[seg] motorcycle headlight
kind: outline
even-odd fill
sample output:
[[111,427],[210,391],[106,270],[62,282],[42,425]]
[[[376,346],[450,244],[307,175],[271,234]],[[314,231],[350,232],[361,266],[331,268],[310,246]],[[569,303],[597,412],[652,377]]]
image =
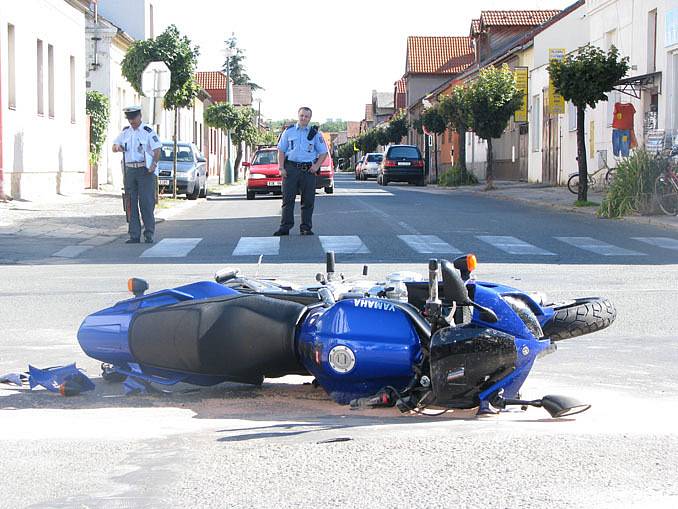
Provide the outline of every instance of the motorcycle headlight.
[[251,173],[249,176],[250,179],[263,179],[267,178],[267,176],[263,174],[257,173]]

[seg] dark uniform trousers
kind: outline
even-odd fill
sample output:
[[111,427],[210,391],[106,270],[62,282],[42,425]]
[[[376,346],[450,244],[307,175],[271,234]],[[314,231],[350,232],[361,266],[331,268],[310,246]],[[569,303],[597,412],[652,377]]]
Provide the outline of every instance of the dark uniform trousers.
[[125,167],[124,184],[125,193],[129,196],[129,225],[128,230],[130,238],[140,239],[141,235],[141,227],[139,213],[140,211],[144,227],[144,236],[148,238],[153,238],[155,227],[154,211],[156,190],[157,186],[156,177],[154,173],[149,173],[147,168],[143,167],[139,168]]
[[294,225],[294,206],[297,193],[301,193],[301,219],[300,230],[312,230],[312,216],[314,208],[315,194],[316,175],[305,170],[301,169],[286,161],[284,167],[288,175],[283,179],[282,188],[282,216],[280,230],[289,231]]

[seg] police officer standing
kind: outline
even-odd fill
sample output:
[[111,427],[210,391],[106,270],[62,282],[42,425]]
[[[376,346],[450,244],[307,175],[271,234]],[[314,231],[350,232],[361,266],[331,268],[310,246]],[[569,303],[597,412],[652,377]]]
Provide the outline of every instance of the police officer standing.
[[294,206],[297,193],[301,193],[301,214],[300,235],[313,235],[312,228],[312,216],[314,207],[316,178],[322,163],[326,159],[328,152],[324,139],[316,126],[308,126],[312,116],[311,108],[301,107],[298,111],[298,123],[286,129],[281,136],[278,145],[278,160],[279,168],[283,178],[282,189],[282,214],[280,228],[272,235],[277,236],[287,236],[294,223]]
[[129,223],[128,231],[130,237],[125,243],[140,243],[141,234],[140,211],[144,227],[144,238],[146,243],[153,243],[153,238],[155,227],[154,209],[156,201],[157,179],[157,165],[160,158],[160,149],[162,145],[153,129],[141,121],[141,106],[131,106],[123,109],[125,115],[130,125],[125,127],[114,141],[113,146],[113,152],[123,152],[124,188],[127,200],[126,207]]

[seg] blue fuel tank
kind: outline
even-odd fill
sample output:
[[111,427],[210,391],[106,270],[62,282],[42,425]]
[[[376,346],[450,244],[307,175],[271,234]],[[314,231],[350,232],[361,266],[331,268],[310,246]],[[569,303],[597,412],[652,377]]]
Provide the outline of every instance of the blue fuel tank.
[[302,325],[298,338],[298,348],[302,363],[336,402],[346,405],[352,399],[370,396],[386,386],[392,386],[399,390],[405,389],[414,375],[412,367],[422,356],[418,334],[409,318],[396,304],[383,299],[364,298],[339,301],[330,308],[315,309]]

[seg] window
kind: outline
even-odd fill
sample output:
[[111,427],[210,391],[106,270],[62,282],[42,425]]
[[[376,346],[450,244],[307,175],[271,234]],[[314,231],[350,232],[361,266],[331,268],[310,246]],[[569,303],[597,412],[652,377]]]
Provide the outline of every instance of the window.
[[657,9],[648,12],[647,51],[647,73],[655,72],[656,68],[656,57],[657,35]]
[[36,55],[36,75],[37,111],[37,115],[44,115],[44,92],[43,53],[43,41],[39,39],[37,40]]
[[54,118],[54,101],[55,97],[54,84],[54,49],[52,45],[48,43],[48,114],[50,118]]
[[531,122],[532,126],[530,130],[532,134],[532,150],[536,152],[541,150],[540,136],[541,116],[541,111],[540,96],[535,94],[532,98],[531,113]]
[[71,120],[71,124],[76,122],[76,104],[75,73],[75,57],[70,55],[70,100]]
[[577,131],[577,109],[575,105],[570,101],[568,103],[568,131]]
[[8,107],[11,109],[16,109],[16,66],[15,43],[15,28],[13,24],[8,24]]

